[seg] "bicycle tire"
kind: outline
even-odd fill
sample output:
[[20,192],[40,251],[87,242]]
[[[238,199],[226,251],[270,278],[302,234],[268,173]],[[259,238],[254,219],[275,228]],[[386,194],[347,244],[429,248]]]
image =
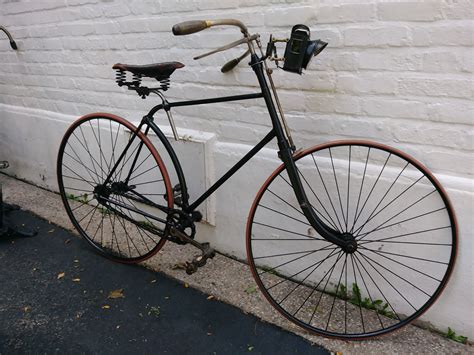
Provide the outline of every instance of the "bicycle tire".
[[423,314],[437,299],[446,285],[453,269],[456,257],[458,231],[454,212],[445,191],[434,176],[420,163],[403,152],[375,142],[349,140],[332,142],[312,147],[295,155],[294,159],[303,187],[316,214],[331,228],[353,236],[359,246],[354,253],[349,253],[321,238],[306,220],[295,196],[284,165],[280,166],[266,181],[256,196],[248,217],[246,240],[248,262],[257,285],[273,307],[289,320],[312,333],[328,337],[357,340],[389,333],[411,322]]
[[[57,163],[57,173],[60,195],[71,222],[82,237],[97,251],[104,256],[115,261],[125,263],[138,263],[155,255],[163,246],[169,233],[168,214],[153,206],[153,203],[169,208],[173,208],[173,192],[167,171],[160,156],[146,135],[125,119],[111,114],[103,113],[93,113],[79,118],[67,130],[60,145]],[[104,184],[106,177],[116,164],[117,168],[108,184]],[[133,136],[132,132],[138,132],[132,142]],[[130,147],[125,150],[131,140]],[[123,159],[119,161],[123,152]]]

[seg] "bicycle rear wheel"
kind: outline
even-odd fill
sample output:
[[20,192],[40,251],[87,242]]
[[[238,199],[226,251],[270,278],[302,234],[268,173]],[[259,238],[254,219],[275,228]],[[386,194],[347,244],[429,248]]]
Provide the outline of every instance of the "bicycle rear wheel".
[[[168,213],[162,207],[173,208],[172,191],[167,171],[158,153],[144,133],[140,131],[135,135],[137,128],[122,118],[109,114],[99,113],[84,116],[75,121],[67,131],[61,143],[58,156],[57,173],[60,193],[67,212],[73,224],[80,234],[98,251],[105,256],[118,262],[133,263],[142,261],[154,255],[164,244],[169,231],[167,223]],[[105,181],[112,171],[110,181]]]
[[356,241],[357,249],[353,252],[347,252],[322,238],[307,221],[297,201],[286,170],[283,164],[268,178],[257,195],[249,215],[247,227],[247,252],[249,264],[257,284],[270,303],[289,320],[306,329],[320,335],[345,339],[361,339],[390,332],[407,324],[418,317],[430,307],[444,288],[453,269],[456,254],[457,230],[454,213],[445,192],[436,179],[424,166],[404,153],[379,143],[356,141],[337,141],[311,148],[296,155],[294,160],[304,189],[314,211],[327,226]]

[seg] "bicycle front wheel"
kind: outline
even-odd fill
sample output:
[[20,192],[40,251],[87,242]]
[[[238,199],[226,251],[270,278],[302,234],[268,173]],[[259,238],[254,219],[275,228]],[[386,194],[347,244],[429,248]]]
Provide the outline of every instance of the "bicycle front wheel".
[[99,113],[84,116],[75,121],[67,131],[60,145],[57,167],[59,189],[66,210],[73,224],[80,234],[101,254],[113,260],[128,263],[137,263],[154,255],[164,244],[169,231],[167,222],[168,214],[164,207],[173,208],[172,191],[167,171],[158,153],[144,133],[124,119],[110,114]]
[[348,252],[322,238],[306,219],[298,203],[285,167],[281,165],[266,181],[257,195],[249,215],[247,227],[247,252],[249,264],[257,284],[270,303],[289,320],[310,331],[325,336],[347,339],[361,339],[390,332],[417,318],[431,306],[444,288],[453,269],[456,254],[457,230],[454,213],[445,192],[436,179],[423,165],[400,151],[378,143],[357,141],[337,141],[311,148],[296,155],[294,159],[304,189],[313,210],[327,226],[354,240],[357,246],[355,251]]

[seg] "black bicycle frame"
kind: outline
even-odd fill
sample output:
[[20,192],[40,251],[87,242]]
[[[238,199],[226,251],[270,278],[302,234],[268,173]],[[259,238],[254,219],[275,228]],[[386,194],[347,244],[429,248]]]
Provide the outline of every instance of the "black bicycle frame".
[[[344,248],[347,244],[342,235],[328,226],[319,218],[309,202],[302,185],[297,168],[293,159],[293,151],[285,134],[274,104],[273,99],[264,74],[263,63],[257,55],[252,54],[250,65],[256,74],[261,89],[261,93],[256,93],[177,102],[168,102],[165,98],[162,104],[154,106],[140,123],[113,169],[110,173],[104,184],[109,181],[121,159],[132,143],[135,137],[144,125],[147,126],[144,133],[147,134],[150,128],[155,132],[164,145],[169,154],[181,185],[181,190],[183,198],[182,209],[185,213],[191,213],[203,202],[274,138],[276,137],[279,150],[278,155],[285,166],[297,199],[304,214],[315,230],[325,239]],[[175,107],[208,104],[222,102],[255,99],[264,97],[271,119],[273,128],[261,141],[199,197],[193,203],[189,204],[186,182],[179,160],[169,142],[162,132],[154,122],[154,114],[163,108],[166,112]],[[156,206],[162,210],[166,210],[165,206]],[[134,162],[131,169],[133,170]]]

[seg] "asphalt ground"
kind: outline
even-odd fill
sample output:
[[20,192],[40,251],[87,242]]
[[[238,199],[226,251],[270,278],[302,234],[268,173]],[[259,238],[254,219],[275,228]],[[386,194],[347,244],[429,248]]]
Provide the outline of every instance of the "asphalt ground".
[[142,267],[114,263],[94,253],[86,242],[67,231],[28,212],[14,211],[9,214],[11,221],[21,227],[38,231],[38,235],[30,238],[0,238],[0,354],[21,353],[112,353],[117,354],[140,353],[169,354],[329,354],[326,350],[276,326],[262,321],[208,295],[191,288],[187,284]]

